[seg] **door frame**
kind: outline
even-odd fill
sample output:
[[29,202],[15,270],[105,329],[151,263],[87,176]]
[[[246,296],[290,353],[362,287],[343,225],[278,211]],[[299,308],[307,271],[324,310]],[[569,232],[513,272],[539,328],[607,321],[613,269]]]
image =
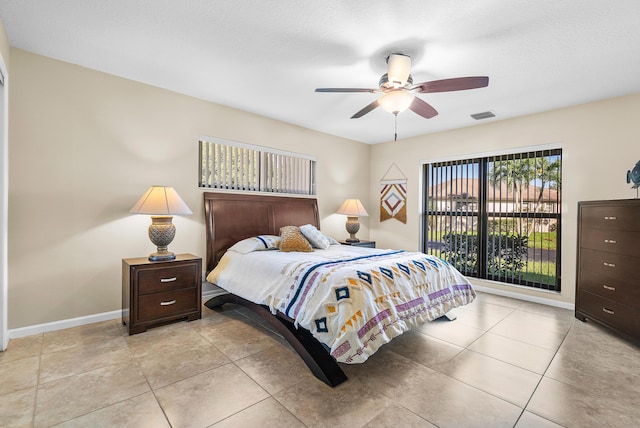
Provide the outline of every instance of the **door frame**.
[[1,238],[0,247],[0,351],[5,351],[9,343],[8,320],[8,186],[9,176],[8,171],[9,167],[8,132],[8,71],[4,59],[0,53],[0,71],[4,77],[4,81],[0,88],[0,172],[0,234]]

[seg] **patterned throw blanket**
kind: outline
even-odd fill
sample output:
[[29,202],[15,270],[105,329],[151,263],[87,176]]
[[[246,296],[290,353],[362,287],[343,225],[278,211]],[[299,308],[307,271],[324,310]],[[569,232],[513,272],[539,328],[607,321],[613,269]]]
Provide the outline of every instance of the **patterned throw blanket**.
[[475,297],[475,292],[467,279],[448,263],[438,258],[420,253],[400,251],[386,251],[350,257],[335,258],[320,262],[305,260],[286,264],[282,271],[287,277],[289,286],[285,296],[278,300],[277,309],[293,319],[295,323],[311,331],[316,338],[330,348],[331,355],[338,361],[346,363],[359,363],[364,361],[382,345],[406,331],[425,322],[436,319],[456,307],[470,303]]

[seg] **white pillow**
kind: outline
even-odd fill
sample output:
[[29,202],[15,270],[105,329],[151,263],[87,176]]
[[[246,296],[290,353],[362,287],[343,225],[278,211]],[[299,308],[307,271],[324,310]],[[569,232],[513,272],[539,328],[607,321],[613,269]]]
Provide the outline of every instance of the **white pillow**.
[[313,247],[321,249],[327,249],[332,243],[332,239],[327,236],[323,234],[314,226],[310,224],[306,224],[308,225],[300,226],[300,230],[305,237],[310,242]]
[[227,250],[232,251],[239,253],[246,254],[254,251],[258,251],[274,249],[278,249],[280,245],[281,239],[279,236],[271,235],[261,235],[249,238],[239,241]]

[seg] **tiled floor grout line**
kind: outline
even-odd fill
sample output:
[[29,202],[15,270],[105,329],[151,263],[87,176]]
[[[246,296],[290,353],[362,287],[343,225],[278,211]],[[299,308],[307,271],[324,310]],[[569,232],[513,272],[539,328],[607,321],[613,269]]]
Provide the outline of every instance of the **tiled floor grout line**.
[[[551,358],[539,380],[532,392],[523,409],[514,426],[515,427],[526,410],[528,406],[536,392],[541,383],[545,377],[547,371],[553,362],[570,332],[573,327],[573,323],[567,331],[562,340],[555,351],[553,357]],[[538,416],[546,420],[550,420],[542,416],[535,414]],[[554,421],[549,421],[559,425],[559,423]],[[536,413],[530,412],[534,414]]]

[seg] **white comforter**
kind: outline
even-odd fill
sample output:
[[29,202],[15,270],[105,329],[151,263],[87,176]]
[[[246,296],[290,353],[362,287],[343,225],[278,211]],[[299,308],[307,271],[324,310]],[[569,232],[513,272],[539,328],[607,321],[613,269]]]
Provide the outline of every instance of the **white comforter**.
[[411,328],[444,315],[453,308],[469,303],[475,298],[475,292],[468,280],[449,264],[437,258],[420,253],[333,245],[326,250],[316,250],[312,253],[282,252],[274,250],[241,254],[231,251],[226,252],[217,267],[208,275],[207,280],[232,293],[252,302],[268,306],[273,313],[279,311],[294,319],[296,324],[308,330],[330,349],[331,354],[338,362],[359,363],[364,361],[382,345]]

